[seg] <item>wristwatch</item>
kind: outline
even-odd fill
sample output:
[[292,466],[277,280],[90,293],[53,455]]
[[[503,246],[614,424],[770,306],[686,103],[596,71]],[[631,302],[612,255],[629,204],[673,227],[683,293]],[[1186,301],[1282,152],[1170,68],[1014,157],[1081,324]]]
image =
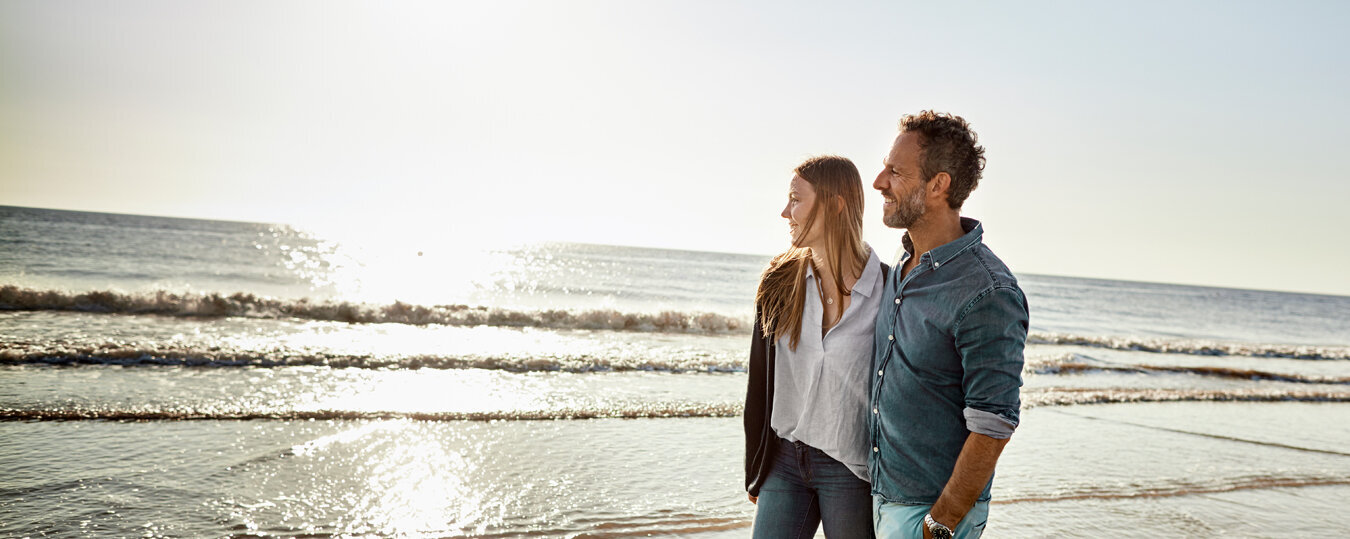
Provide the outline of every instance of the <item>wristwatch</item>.
[[931,513],[925,515],[924,522],[926,527],[934,539],[953,539],[953,533],[951,529],[933,519]]

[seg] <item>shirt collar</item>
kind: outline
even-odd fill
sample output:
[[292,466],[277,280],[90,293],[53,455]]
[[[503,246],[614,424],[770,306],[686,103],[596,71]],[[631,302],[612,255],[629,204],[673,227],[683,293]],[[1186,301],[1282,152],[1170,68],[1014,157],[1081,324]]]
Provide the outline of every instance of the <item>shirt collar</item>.
[[[858,280],[852,288],[852,292],[859,293],[865,297],[870,297],[877,281],[880,277],[880,259],[870,245],[864,242],[864,246],[868,254],[868,258],[864,264],[864,269]],[[808,263],[806,270],[806,277],[809,281],[814,278],[814,273],[813,264]]]
[[[959,238],[933,249],[927,253],[929,263],[936,267],[946,263],[968,249],[980,243],[982,238],[982,224],[977,220],[961,216],[960,221],[965,234]],[[901,265],[913,255],[914,248],[910,235],[907,231],[902,238],[903,252],[899,261]]]

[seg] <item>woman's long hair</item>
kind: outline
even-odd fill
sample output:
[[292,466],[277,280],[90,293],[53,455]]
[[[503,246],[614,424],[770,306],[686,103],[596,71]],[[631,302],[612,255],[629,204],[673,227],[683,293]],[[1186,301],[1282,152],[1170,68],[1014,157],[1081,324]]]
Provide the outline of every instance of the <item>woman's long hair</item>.
[[[861,267],[866,261],[866,250],[861,238],[864,206],[863,187],[858,170],[848,158],[827,155],[810,158],[793,171],[813,187],[815,194],[814,206],[798,237],[805,237],[813,226],[823,226],[825,241],[821,258],[827,266],[841,297],[851,293],[844,285],[846,268]],[[794,351],[800,340],[804,313],[807,264],[813,264],[812,249],[794,244],[788,250],[776,256],[762,274],[756,298],[764,335],[779,339],[784,335],[790,335],[790,346]]]

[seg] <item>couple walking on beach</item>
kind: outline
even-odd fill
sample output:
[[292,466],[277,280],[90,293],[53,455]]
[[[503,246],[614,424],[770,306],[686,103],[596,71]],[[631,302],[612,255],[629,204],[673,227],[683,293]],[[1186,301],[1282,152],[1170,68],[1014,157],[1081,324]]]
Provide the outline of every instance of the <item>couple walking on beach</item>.
[[905,230],[902,253],[892,269],[862,239],[864,190],[859,172],[850,160],[836,156],[813,157],[795,169],[782,217],[788,220],[793,244],[764,270],[758,289],[745,414],[747,491],[757,506],[753,533],[756,538],[812,537],[823,522],[826,537],[976,538],[985,530],[994,466],[1019,421],[1021,374],[1029,314],[1026,299],[1010,270],[983,244],[980,222],[960,216],[960,208],[981,177],[985,159],[974,132],[962,117],[928,111],[902,118],[900,132],[872,185],[884,200],[884,224]]

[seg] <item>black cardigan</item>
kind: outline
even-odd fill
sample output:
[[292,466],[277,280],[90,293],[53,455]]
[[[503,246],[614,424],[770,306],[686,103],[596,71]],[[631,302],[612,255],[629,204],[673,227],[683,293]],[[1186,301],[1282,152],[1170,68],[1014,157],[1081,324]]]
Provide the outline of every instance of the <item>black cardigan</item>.
[[746,446],[745,469],[746,473],[746,489],[750,495],[757,496],[761,487],[771,468],[777,449],[778,437],[771,426],[774,385],[775,346],[772,335],[764,336],[758,307],[755,316],[748,371],[749,377],[743,420]]
[[[746,448],[745,465],[745,482],[748,493],[756,497],[773,464],[779,438],[771,426],[774,391],[775,345],[772,335],[764,336],[762,327],[760,310],[757,305],[748,369],[749,378],[743,418]],[[882,283],[888,278],[890,267],[883,262],[880,266]]]

